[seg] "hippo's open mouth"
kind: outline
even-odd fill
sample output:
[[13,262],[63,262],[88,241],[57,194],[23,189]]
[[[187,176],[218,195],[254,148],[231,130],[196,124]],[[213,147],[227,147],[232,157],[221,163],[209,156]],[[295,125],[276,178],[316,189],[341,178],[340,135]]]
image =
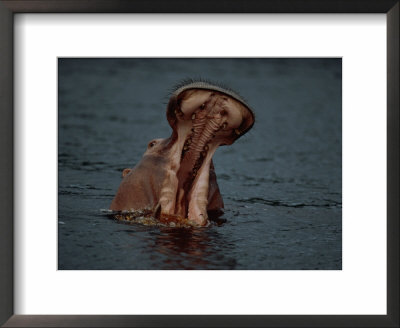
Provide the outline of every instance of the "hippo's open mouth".
[[231,144],[250,129],[254,122],[254,114],[239,96],[228,90],[202,82],[195,82],[184,86],[176,90],[169,102],[167,110],[167,118],[173,130],[171,142],[171,159],[161,191],[159,205],[161,219],[177,218],[187,218],[196,225],[205,225],[207,221],[207,211],[210,207],[209,201],[210,185],[210,174],[213,174],[212,157],[218,146]]
[[221,213],[224,206],[213,167],[212,157],[218,147],[222,145],[229,145],[248,131],[254,123],[254,115],[243,99],[231,90],[205,82],[196,82],[190,81],[177,88],[170,98],[167,108],[167,118],[172,130],[172,135],[166,139],[155,139],[150,142],[140,162],[133,169],[125,169],[122,173],[123,177],[117,192],[110,206],[110,210],[117,211],[130,211],[145,210],[162,223],[203,226],[208,223],[208,212]]

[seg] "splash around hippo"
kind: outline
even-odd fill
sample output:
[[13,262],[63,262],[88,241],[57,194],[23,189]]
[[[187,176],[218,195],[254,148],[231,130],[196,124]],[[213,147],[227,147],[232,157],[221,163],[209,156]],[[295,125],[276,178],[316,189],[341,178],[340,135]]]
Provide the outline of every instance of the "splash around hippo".
[[191,81],[180,84],[171,95],[167,108],[167,119],[172,129],[172,135],[166,139],[155,139],[149,142],[147,149],[139,163],[133,169],[125,169],[122,174],[123,178],[118,190],[110,206],[110,210],[117,211],[129,211],[146,210],[159,221],[164,223],[173,222],[184,222],[196,226],[204,226],[209,223],[208,218],[211,213],[221,213],[224,206],[213,165],[212,157],[219,146],[230,145],[249,130],[254,124],[254,114],[244,100],[232,90],[205,81]]

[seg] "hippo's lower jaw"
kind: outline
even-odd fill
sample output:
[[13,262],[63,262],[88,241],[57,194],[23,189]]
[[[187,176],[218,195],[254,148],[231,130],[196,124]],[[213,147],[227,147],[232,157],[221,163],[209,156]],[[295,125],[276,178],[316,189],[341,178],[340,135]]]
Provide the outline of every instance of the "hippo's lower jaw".
[[218,146],[232,144],[243,132],[243,122],[247,121],[250,114],[248,109],[236,100],[220,92],[207,90],[192,89],[185,92],[178,98],[173,111],[173,125],[174,133],[172,137],[171,159],[161,191],[159,203],[160,207],[160,219],[164,220],[180,218],[187,218],[192,225],[205,226],[208,222],[207,210],[210,206],[209,202],[210,184],[210,170],[212,170],[212,157]]

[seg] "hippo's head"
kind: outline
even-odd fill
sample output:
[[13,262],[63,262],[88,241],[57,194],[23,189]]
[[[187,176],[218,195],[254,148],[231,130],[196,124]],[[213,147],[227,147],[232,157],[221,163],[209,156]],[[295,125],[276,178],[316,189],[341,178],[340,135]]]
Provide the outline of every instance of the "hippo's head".
[[139,210],[145,207],[152,210],[155,217],[163,222],[186,221],[194,225],[204,226],[208,221],[208,212],[223,209],[223,202],[220,194],[212,161],[212,157],[218,147],[224,145],[230,145],[236,140],[245,134],[254,125],[254,114],[244,100],[234,92],[229,89],[203,81],[190,81],[179,86],[172,94],[167,107],[167,119],[172,129],[172,136],[167,139],[154,139],[149,144],[141,162],[133,170],[127,169],[123,171],[123,180],[110,208],[114,210]]

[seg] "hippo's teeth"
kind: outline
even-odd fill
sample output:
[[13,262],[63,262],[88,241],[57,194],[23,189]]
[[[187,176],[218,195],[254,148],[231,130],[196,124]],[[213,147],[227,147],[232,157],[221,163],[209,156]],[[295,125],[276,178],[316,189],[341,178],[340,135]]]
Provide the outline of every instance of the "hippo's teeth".
[[239,129],[236,129],[234,130],[237,135],[240,135],[241,133]]
[[227,122],[224,122],[222,126],[222,129],[225,129],[227,126]]
[[205,145],[204,148],[205,151],[208,151],[209,148],[208,145]]
[[194,114],[192,114],[191,118],[193,121],[196,117],[196,115]]

